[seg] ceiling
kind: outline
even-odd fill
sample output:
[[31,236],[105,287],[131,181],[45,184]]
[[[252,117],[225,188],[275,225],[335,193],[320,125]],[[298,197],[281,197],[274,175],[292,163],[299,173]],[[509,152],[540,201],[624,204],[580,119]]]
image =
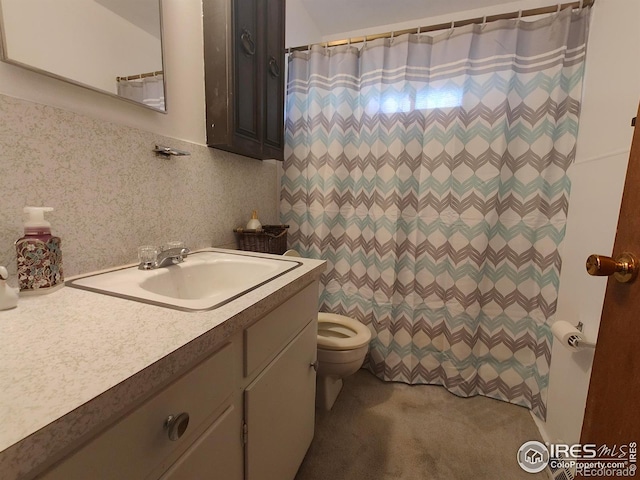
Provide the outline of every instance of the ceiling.
[[133,24],[159,39],[161,34],[160,27],[160,9],[158,0],[94,0],[98,3]]
[[438,16],[502,4],[513,3],[514,0],[299,0],[315,22],[320,32],[324,36],[379,26]]

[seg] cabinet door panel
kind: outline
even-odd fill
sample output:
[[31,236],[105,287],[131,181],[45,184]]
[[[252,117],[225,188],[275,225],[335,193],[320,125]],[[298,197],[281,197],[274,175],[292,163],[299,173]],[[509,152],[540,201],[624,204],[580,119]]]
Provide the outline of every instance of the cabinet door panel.
[[262,72],[261,58],[264,54],[264,43],[261,39],[263,33],[262,26],[259,21],[259,9],[260,3],[253,0],[234,0],[234,54],[235,66],[234,70],[235,139],[236,143],[240,145],[245,144],[246,148],[256,148],[260,153],[262,138],[261,132],[262,102],[261,76]]
[[259,159],[272,158],[282,160],[284,141],[284,71],[285,0],[203,0],[203,15],[205,66],[207,145]]
[[196,479],[225,480],[243,480],[243,452],[241,432],[241,409],[231,404],[220,416],[176,463],[162,476],[160,480],[192,480]]
[[283,159],[284,135],[283,136],[284,114],[285,55],[284,48],[284,20],[285,16],[283,0],[266,0],[265,27],[266,52],[264,61],[265,75],[265,108],[264,123],[263,154],[265,158]]
[[313,320],[300,333],[262,373],[245,389],[245,420],[248,426],[247,444],[245,449],[246,480],[293,480],[313,437],[315,408],[315,370],[310,366],[316,359],[317,341],[317,321]]
[[318,283],[314,282],[244,331],[245,351],[245,376],[249,376],[257,372],[259,368],[264,366],[294,338],[313,318],[317,319]]

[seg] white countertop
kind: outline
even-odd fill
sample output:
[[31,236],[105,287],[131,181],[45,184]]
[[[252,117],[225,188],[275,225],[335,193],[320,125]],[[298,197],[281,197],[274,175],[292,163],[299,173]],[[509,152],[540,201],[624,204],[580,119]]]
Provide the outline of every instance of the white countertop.
[[[302,262],[301,266],[221,307],[210,311],[186,312],[66,287],[47,295],[20,298],[17,309],[0,312],[0,409],[3,413],[3,425],[0,431],[0,477],[4,479],[22,478],[51,457],[61,452],[126,411],[128,407],[192,365],[227,339],[262,316],[315,279],[325,270],[324,260],[296,259]],[[256,257],[266,255],[242,252]],[[213,251],[232,252],[218,249],[208,249]]]

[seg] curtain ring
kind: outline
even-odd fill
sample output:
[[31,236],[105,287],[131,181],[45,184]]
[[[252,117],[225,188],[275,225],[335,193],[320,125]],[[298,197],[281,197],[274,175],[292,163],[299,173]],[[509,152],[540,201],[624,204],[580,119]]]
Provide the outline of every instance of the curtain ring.
[[290,55],[291,55],[291,47],[288,47],[287,50],[287,54]]
[[421,33],[421,29],[420,25],[417,29],[417,35],[420,35]]
[[449,37],[451,36],[454,30],[455,26],[455,21],[452,21],[451,24],[449,32]]
[[559,13],[561,10],[561,6],[562,6],[560,2],[557,7],[557,12],[555,13]]
[[518,17],[517,18],[518,22],[521,21],[522,17],[522,9],[520,9],[518,13]]
[[486,25],[487,21],[487,16],[485,15],[484,14],[481,26],[481,29],[484,29]]
[[312,45],[310,44],[308,44],[308,50],[307,50],[309,54],[311,51],[311,49]]
[[579,6],[579,10],[582,10],[584,5],[584,0],[580,0]]

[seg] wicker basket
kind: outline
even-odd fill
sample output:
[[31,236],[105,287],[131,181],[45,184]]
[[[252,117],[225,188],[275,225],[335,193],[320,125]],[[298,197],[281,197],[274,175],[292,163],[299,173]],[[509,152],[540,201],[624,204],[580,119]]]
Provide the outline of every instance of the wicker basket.
[[287,233],[288,225],[263,225],[261,230],[248,230],[241,228],[234,229],[239,250],[267,253],[282,255],[287,249]]

